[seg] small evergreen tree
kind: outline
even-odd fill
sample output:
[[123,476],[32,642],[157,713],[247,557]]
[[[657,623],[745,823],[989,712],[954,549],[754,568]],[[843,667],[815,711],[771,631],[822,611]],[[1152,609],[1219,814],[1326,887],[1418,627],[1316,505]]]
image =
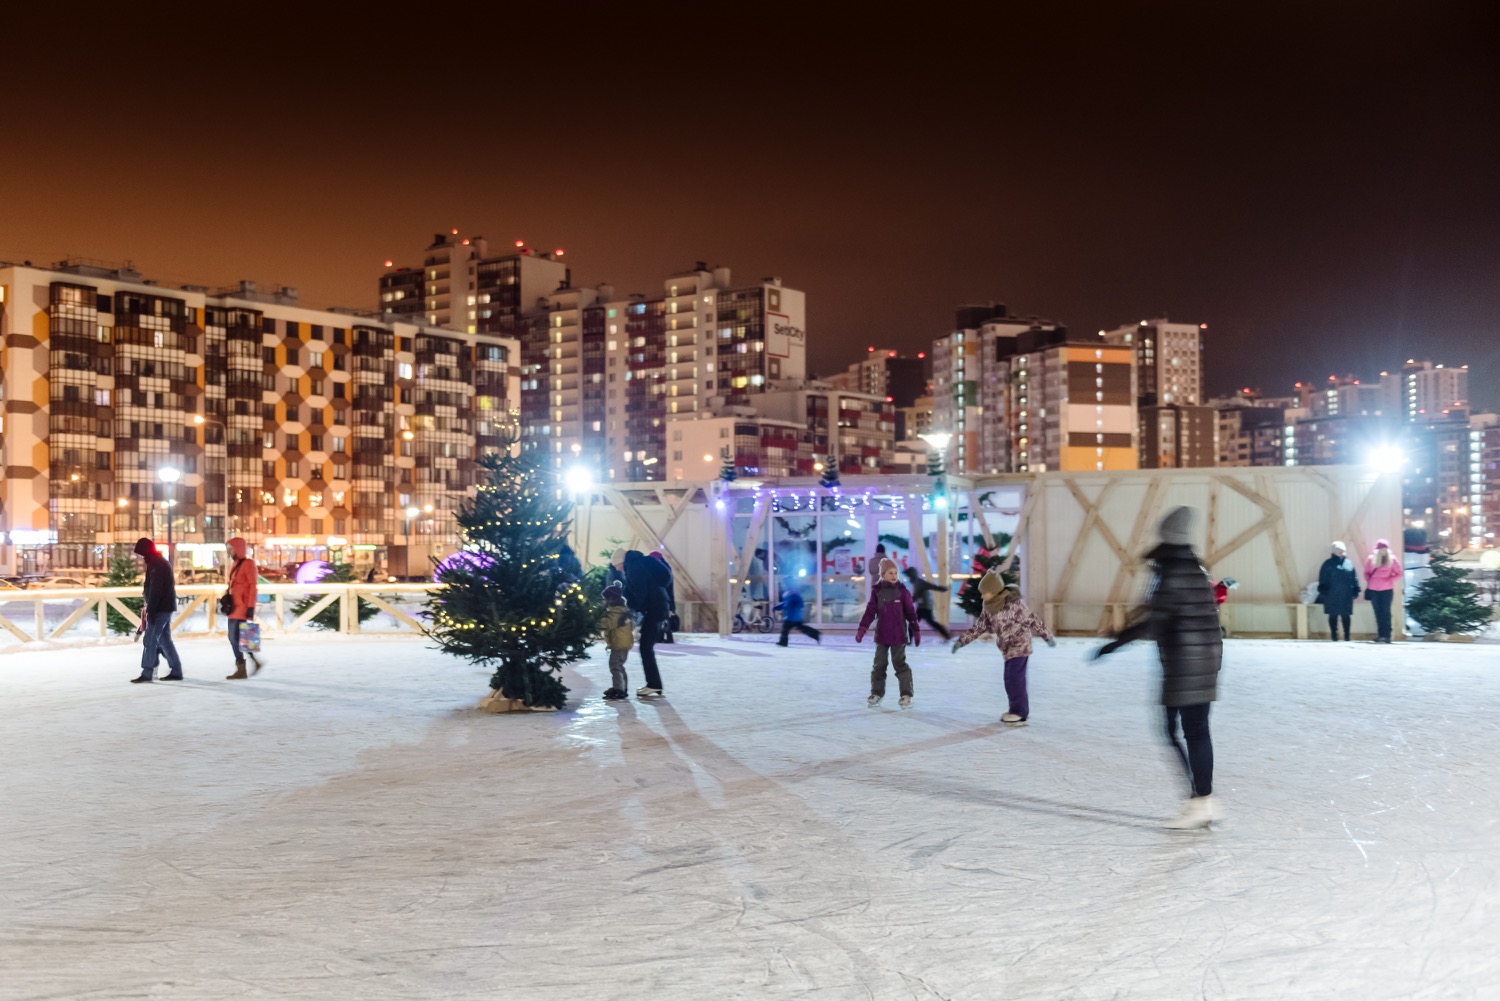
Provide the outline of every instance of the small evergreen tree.
[[[328,570],[319,578],[318,583],[346,584],[356,582],[355,570],[351,565],[341,561],[335,561],[328,564]],[[337,631],[340,627],[340,601],[336,599],[313,617],[307,623],[319,629]],[[291,610],[295,618],[299,617],[325,595],[311,594],[293,603]],[[379,611],[374,605],[361,599],[357,604],[358,621],[365,622]]]
[[1476,633],[1484,629],[1490,620],[1490,610],[1480,603],[1476,586],[1467,579],[1468,572],[1456,565],[1451,553],[1435,550],[1430,557],[1429,568],[1432,574],[1406,602],[1406,612],[1428,632],[1444,632],[1449,634]]
[[818,485],[825,489],[832,489],[840,486],[840,482],[837,461],[836,457],[830,454],[826,457],[821,477]]
[[510,447],[479,460],[486,476],[476,495],[457,515],[463,550],[470,558],[445,561],[435,576],[442,587],[428,599],[429,632],[444,651],[493,669],[491,688],[532,708],[562,708],[569,690],[560,679],[562,665],[584,657],[597,634],[597,606],[589,599],[579,576],[563,571],[558,559],[573,507],[552,477],[542,470],[532,452],[512,455]]
[[[100,582],[100,587],[137,587],[141,584],[142,576],[135,558],[128,556],[111,558],[108,571]],[[122,635],[136,632],[137,627],[131,624],[128,619],[113,607],[109,607],[107,613],[107,625],[111,633]],[[142,612],[143,598],[121,598],[121,604],[138,615]]]
[[721,450],[721,456],[722,462],[718,478],[725,482],[733,482],[737,477],[737,469],[730,448],[726,447]]

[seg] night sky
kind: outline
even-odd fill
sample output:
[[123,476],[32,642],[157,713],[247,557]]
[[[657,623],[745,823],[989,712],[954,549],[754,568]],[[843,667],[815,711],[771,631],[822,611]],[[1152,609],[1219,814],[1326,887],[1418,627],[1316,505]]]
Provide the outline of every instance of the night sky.
[[1085,333],[1154,316],[1208,324],[1206,369],[1211,392],[1249,385],[1281,393],[1296,379],[1348,372],[1370,378],[1410,356],[1470,366],[1475,402],[1500,406],[1500,19],[1495,2],[1319,3],[1049,5],[1046,15],[914,5],[881,15],[870,5],[749,4],[732,12],[593,14],[586,6],[552,5],[528,15],[507,4],[473,16],[458,7],[404,8],[398,17],[360,8],[359,23],[318,23],[304,9],[187,7],[174,24],[114,15],[60,18],[7,12],[7,95],[0,104],[0,259],[132,261],[148,278],[220,286],[242,279],[297,286],[309,306],[372,306],[383,260],[414,265],[437,230],[566,249],[575,284],[658,293],[665,275],[705,260],[748,282],[773,274],[808,293],[811,367],[830,374],[875,345],[919,351],[948,330],[956,305],[994,300]]

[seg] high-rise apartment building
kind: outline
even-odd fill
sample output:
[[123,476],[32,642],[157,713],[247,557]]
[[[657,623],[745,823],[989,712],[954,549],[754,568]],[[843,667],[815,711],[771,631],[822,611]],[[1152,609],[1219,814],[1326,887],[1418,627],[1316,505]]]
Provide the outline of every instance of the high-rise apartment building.
[[1009,359],[1012,396],[1006,423],[1015,453],[1015,471],[1095,470],[1138,469],[1135,352],[1129,344],[1120,346],[1099,342],[1056,342],[1053,336],[1022,335],[1018,345],[1021,350]]
[[[452,514],[474,483],[476,455],[500,445],[502,429],[520,394],[515,339],[461,334],[416,323],[303,308],[290,287],[262,293],[249,281],[227,290],[162,287],[129,270],[65,262],[51,267],[0,265],[0,331],[3,335],[0,524],[6,533],[0,564],[8,568],[101,567],[115,546],[129,547],[142,534],[165,538],[169,524],[180,550],[205,552],[231,535],[245,536],[265,563],[331,555],[423,572],[425,557],[453,540]],[[174,483],[161,478],[163,469],[181,473]]]
[[1409,358],[1401,372],[1403,402],[1407,420],[1435,419],[1446,412],[1468,408],[1468,366],[1448,367],[1425,360],[1420,363]]
[[932,426],[935,431],[952,433],[947,468],[958,473],[978,474],[1010,471],[1018,468],[1015,443],[1003,433],[1003,416],[1011,411],[1011,362],[1022,335],[1044,335],[1064,339],[1067,331],[1050,321],[1012,316],[1002,304],[961,307],[956,314],[954,331],[934,341],[932,353]]
[[464,332],[519,336],[516,319],[535,313],[543,297],[570,283],[570,270],[558,259],[564,251],[538,251],[517,240],[512,252],[492,255],[485,237],[462,237],[456,228],[447,234],[438,233],[426,249],[421,267],[396,267],[390,260],[379,280],[380,309],[391,317]]
[[1136,360],[1139,460],[1142,468],[1210,467],[1216,463],[1217,414],[1203,405],[1202,380],[1202,338],[1207,324],[1173,323],[1164,318],[1158,318],[1099,332],[1105,344],[1132,348]]
[[1208,400],[1205,405],[1217,414],[1217,466],[1281,466],[1285,464],[1285,427],[1309,415],[1296,398],[1262,398],[1247,389],[1230,398]]

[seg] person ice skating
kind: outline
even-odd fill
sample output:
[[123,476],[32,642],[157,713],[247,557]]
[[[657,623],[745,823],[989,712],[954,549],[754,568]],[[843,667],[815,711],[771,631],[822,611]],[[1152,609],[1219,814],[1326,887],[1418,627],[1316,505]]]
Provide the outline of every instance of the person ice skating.
[[748,595],[751,602],[762,602],[767,601],[769,596],[768,577],[767,578],[769,561],[767,553],[763,547],[755,549],[747,570]]
[[[1160,543],[1147,555],[1155,573],[1145,605],[1132,615],[1132,623],[1092,654],[1095,660],[1139,638],[1155,639],[1163,671],[1162,704],[1165,709],[1165,735],[1183,764],[1192,794],[1180,815],[1165,825],[1171,829],[1187,829],[1205,826],[1218,816],[1212,796],[1213,751],[1209,725],[1209,709],[1217,694],[1216,683],[1223,655],[1218,609],[1208,575],[1190,546],[1193,509],[1179,506],[1167,514],[1159,526]],[[1176,737],[1179,719],[1186,749]]]
[[1344,641],[1350,640],[1350,625],[1354,601],[1360,594],[1358,576],[1351,561],[1347,557],[1347,549],[1342,541],[1334,541],[1331,545],[1331,553],[1320,568],[1317,597],[1314,603],[1321,604],[1328,618],[1332,641],[1339,641],[1339,626],[1342,622]]
[[[257,567],[253,560],[248,558],[246,540],[236,537],[228,541],[227,546],[234,560],[228,579],[227,592],[232,601],[232,608],[227,616],[229,642],[235,656],[235,671],[225,680],[240,680],[248,677],[243,653],[240,649],[240,637],[242,624],[253,620],[257,597]],[[262,665],[255,653],[249,652],[249,656],[254,666],[252,673],[258,673]]]
[[1368,557],[1365,565],[1366,585],[1366,595],[1372,606],[1377,626],[1376,643],[1390,643],[1392,639],[1392,605],[1395,584],[1401,579],[1403,571],[1399,562],[1394,558],[1387,540],[1379,539],[1376,543],[1375,551]]
[[919,619],[929,625],[946,641],[950,638],[950,632],[934,619],[932,592],[949,593],[949,587],[941,587],[922,579],[916,567],[907,567],[904,573],[909,582]]
[[885,693],[888,660],[893,660],[900,693],[899,705],[903,708],[910,707],[914,695],[912,673],[906,661],[905,650],[909,633],[911,645],[920,646],[920,630],[915,607],[910,594],[900,582],[896,564],[888,558],[879,562],[880,579],[874,586],[855,636],[856,642],[861,642],[871,624],[875,623],[875,652],[871,675],[871,691],[866,704],[873,707],[879,704]]
[[132,683],[148,683],[154,681],[154,672],[160,658],[165,657],[170,671],[161,680],[174,681],[183,679],[181,662],[171,636],[171,619],[176,607],[175,584],[171,567],[149,538],[141,537],[135,545],[134,552],[144,560],[143,603],[137,637],[143,637],[143,650],[140,676],[131,680]]
[[619,583],[612,583],[604,588],[605,613],[602,626],[606,647],[609,652],[609,666],[611,674],[611,687],[601,696],[607,701],[628,699],[628,678],[626,668],[628,654],[633,645],[633,629],[631,616],[623,595],[623,586]]
[[645,683],[635,694],[646,698],[659,697],[664,693],[654,649],[662,634],[662,625],[668,614],[667,588],[671,579],[664,565],[637,550],[628,550],[624,558],[625,592],[628,606],[640,616],[639,631],[639,649]]
[[800,590],[794,581],[788,578],[781,591],[781,600],[775,608],[782,613],[783,622],[780,638],[777,645],[787,648],[791,631],[795,630],[821,643],[821,631],[804,624],[805,602]]
[[1031,636],[1043,638],[1049,647],[1056,647],[1056,641],[1048,629],[1025,604],[1017,587],[1005,584],[1000,574],[992,569],[980,580],[979,589],[983,599],[982,611],[965,634],[952,643],[953,654],[982,635],[994,635],[1004,661],[1004,682],[1009,710],[1001,717],[1002,722],[1013,724],[1025,723],[1029,717],[1029,704],[1026,673],[1029,657],[1032,651]]
[[662,624],[662,631],[661,642],[669,644],[675,643],[674,635],[679,621],[676,611],[675,598],[675,582],[670,565],[662,551],[653,550],[648,556],[661,564],[667,575],[666,591],[667,603],[667,615]]

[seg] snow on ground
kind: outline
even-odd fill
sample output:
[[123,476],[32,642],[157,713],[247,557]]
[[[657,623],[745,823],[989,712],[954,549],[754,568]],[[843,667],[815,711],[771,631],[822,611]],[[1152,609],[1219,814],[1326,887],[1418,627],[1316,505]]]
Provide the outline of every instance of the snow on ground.
[[1475,999],[1499,997],[1500,749],[1500,668],[1493,645],[1231,641],[1213,722],[1224,820],[1206,832],[1163,831],[1184,792],[1157,735],[1155,651],[1143,643],[1096,664],[1080,639],[1032,657],[1032,725],[1006,729],[998,652],[976,644],[955,657],[935,643],[913,652],[918,697],[912,710],[865,708],[869,648],[835,636],[823,645],[688,636],[660,653],[668,700],[602,704],[609,673],[601,650],[568,675],[577,702],[563,713],[494,717],[472,711],[487,676],[410,638],[309,636],[268,643],[268,668],[252,681],[231,683],[224,640],[183,642],[188,682],[129,686],[140,648],[124,644],[0,655],[0,998],[699,999]]

